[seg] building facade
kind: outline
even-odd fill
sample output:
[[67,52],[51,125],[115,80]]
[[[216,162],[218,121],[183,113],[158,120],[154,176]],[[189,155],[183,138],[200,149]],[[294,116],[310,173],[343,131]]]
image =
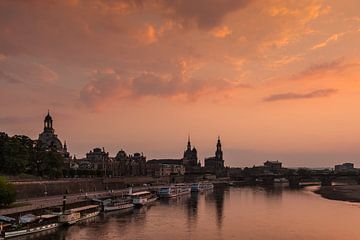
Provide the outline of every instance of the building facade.
[[264,167],[268,168],[271,171],[278,171],[282,169],[282,162],[275,160],[277,161],[268,161],[264,162]]
[[185,167],[182,165],[181,160],[175,160],[167,159],[169,160],[164,159],[160,160],[154,160],[156,159],[152,160],[149,160],[146,165],[147,173],[148,176],[157,177],[167,176],[178,175],[184,175],[185,173]]
[[105,171],[110,168],[109,167],[111,163],[111,159],[108,152],[107,151],[106,153],[104,148],[95,148],[92,150],[89,151],[91,152],[86,153],[86,158],[81,160],[81,165],[87,166],[87,169],[91,164],[91,169],[94,170],[98,170]]
[[143,154],[137,153],[132,154],[134,155],[127,155],[125,151],[121,149],[117,154],[114,160],[112,168],[113,170],[113,175],[116,176],[145,176],[146,174],[146,158]]
[[344,164],[335,165],[335,173],[352,173],[359,172],[359,170],[355,168],[354,169],[354,164],[352,163],[342,163]]

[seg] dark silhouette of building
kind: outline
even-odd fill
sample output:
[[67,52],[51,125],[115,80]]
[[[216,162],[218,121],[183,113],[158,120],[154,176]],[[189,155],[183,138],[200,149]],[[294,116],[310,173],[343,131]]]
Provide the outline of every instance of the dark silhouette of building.
[[267,161],[265,162],[264,163],[264,167],[268,168],[271,171],[278,171],[282,169],[282,163],[278,161]]
[[44,150],[49,150],[56,151],[62,154],[65,158],[69,158],[69,154],[67,150],[67,146],[65,142],[63,147],[62,143],[58,137],[55,133],[55,131],[53,127],[53,120],[49,112],[49,110],[46,116],[45,115],[44,124],[44,128],[43,132],[39,134],[39,136],[38,140]]
[[153,159],[146,162],[147,174],[148,176],[159,177],[163,176],[180,175],[184,175],[185,173],[185,168],[182,164],[182,160],[178,159]]
[[198,163],[197,151],[195,147],[191,148],[190,136],[188,136],[188,141],[186,151],[185,149],[182,161],[182,164],[185,166],[186,170],[190,170],[191,168],[196,167],[200,165],[199,161]]
[[145,176],[146,174],[146,158],[143,154],[137,153],[132,154],[134,155],[127,155],[125,151],[121,149],[117,154],[114,160],[112,168],[113,170],[113,175],[116,176]]
[[354,164],[352,163],[342,163],[344,164],[335,165],[335,172],[338,173],[355,173],[359,172],[359,169],[354,168]]
[[212,170],[222,169],[224,168],[224,164],[222,147],[220,137],[218,137],[218,139],[216,147],[215,155],[214,157],[210,157],[205,159],[205,168]]
[[91,164],[91,168],[94,170],[98,170],[105,171],[105,174],[108,168],[109,170],[109,166],[111,162],[111,160],[107,151],[106,153],[104,148],[95,148],[92,150],[89,151],[91,152],[86,153],[86,158],[81,161],[86,162],[87,162]]

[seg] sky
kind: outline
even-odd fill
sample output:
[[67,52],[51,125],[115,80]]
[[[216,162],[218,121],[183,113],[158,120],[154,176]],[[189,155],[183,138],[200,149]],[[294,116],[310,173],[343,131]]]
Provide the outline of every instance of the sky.
[[128,153],[143,152],[148,158],[181,158],[189,135],[202,163],[204,158],[214,155],[217,136],[222,138],[225,164],[229,166],[249,166],[261,164],[267,160],[280,160],[288,167],[321,167],[343,162],[353,162],[360,167],[360,0],[291,0],[287,1],[273,0],[68,0],[61,1],[45,0],[0,0],[0,130],[12,135],[24,134],[36,139],[42,130],[44,117],[49,109],[54,120],[54,128],[60,139],[67,141],[69,151],[80,159],[93,147],[103,147],[113,156],[122,148]]

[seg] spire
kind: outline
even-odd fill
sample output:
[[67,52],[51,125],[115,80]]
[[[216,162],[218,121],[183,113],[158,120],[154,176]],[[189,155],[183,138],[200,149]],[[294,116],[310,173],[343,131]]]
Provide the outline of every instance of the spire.
[[220,136],[218,136],[217,144],[217,148],[220,149],[221,149],[221,143]]
[[220,160],[223,160],[223,155],[221,143],[220,136],[218,136],[218,138],[216,148],[215,157]]
[[188,138],[187,149],[190,150],[191,150],[191,143],[190,138],[190,134],[188,134]]

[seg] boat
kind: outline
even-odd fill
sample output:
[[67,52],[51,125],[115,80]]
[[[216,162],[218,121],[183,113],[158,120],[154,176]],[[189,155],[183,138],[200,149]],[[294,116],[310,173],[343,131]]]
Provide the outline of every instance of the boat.
[[26,235],[37,233],[59,227],[61,225],[58,220],[58,216],[53,214],[49,214],[38,216],[31,214],[27,214],[21,217],[20,217],[18,222],[11,221],[6,223],[2,222],[0,224],[0,238],[6,239]]
[[86,206],[70,209],[64,211],[62,215],[59,216],[59,222],[62,223],[66,225],[72,225],[78,222],[97,216],[100,212],[99,205],[86,205]]
[[211,190],[215,187],[214,186],[212,183],[206,182],[200,182],[198,183],[193,183],[191,186],[191,192],[202,192],[207,190]]
[[142,206],[147,205],[156,201],[157,199],[156,193],[155,195],[154,193],[147,191],[140,191],[142,192],[137,192],[129,194],[132,200],[134,205],[137,206]]
[[285,178],[275,178],[274,181],[274,183],[281,183],[279,184],[289,183],[289,181]]
[[124,198],[108,199],[104,201],[103,202],[103,208],[104,212],[106,212],[120,210],[130,209],[134,207],[133,198],[132,200],[129,196],[128,198]]
[[190,188],[188,185],[184,184],[177,184],[166,187],[162,187],[158,192],[160,198],[169,198],[176,197],[182,195],[191,193],[190,192]]

